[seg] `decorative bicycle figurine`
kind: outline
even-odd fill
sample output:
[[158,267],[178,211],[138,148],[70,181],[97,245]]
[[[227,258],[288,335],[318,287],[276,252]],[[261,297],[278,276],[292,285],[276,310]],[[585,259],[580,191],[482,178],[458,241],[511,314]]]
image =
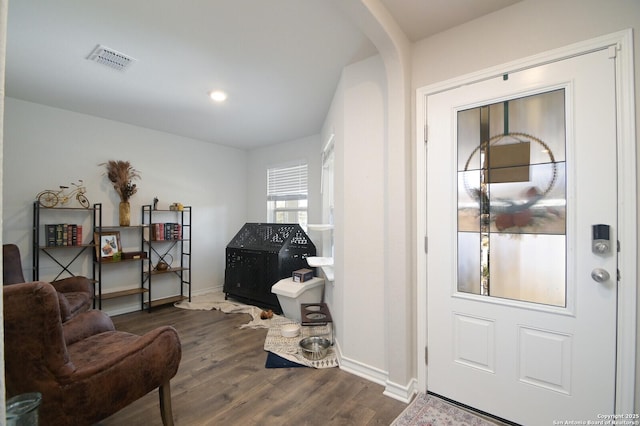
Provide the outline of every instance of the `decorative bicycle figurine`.
[[68,193],[64,192],[71,187],[60,185],[60,190],[44,190],[37,195],[37,200],[42,207],[48,208],[52,208],[59,204],[66,205],[75,195],[75,199],[79,202],[82,207],[86,208],[90,208],[90,202],[84,194],[86,193],[86,187],[82,185],[84,181],[80,179],[78,184],[72,182],[72,184],[75,188]]

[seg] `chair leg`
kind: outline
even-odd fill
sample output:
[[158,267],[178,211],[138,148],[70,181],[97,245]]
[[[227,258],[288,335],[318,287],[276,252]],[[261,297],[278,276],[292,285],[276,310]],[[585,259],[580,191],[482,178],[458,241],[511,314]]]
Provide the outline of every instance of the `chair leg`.
[[172,411],[171,398],[170,383],[171,382],[167,381],[160,386],[159,391],[159,398],[161,414],[162,422],[164,426],[174,426]]

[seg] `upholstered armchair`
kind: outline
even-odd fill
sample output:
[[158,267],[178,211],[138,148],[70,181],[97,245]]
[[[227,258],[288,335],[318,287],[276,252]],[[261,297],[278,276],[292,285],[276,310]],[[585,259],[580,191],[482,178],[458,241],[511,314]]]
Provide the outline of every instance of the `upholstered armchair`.
[[101,311],[93,310],[79,314],[63,324],[61,320],[56,291],[51,284],[42,281],[3,286],[4,302],[5,378],[7,398],[23,393],[36,391],[42,393],[42,402],[39,411],[41,425],[91,425],[107,417],[158,387],[159,389],[161,416],[164,425],[173,425],[170,389],[170,380],[176,374],[181,358],[181,345],[176,330],[169,326],[159,327],[141,336],[115,330],[112,320]]
[[[92,306],[94,294],[94,287],[92,281],[86,277],[78,276],[73,276],[50,282],[58,292],[61,315],[63,322],[68,320],[80,313],[89,310]],[[3,247],[3,285],[7,285],[26,282],[22,271],[21,255],[18,247],[14,244],[5,244]]]

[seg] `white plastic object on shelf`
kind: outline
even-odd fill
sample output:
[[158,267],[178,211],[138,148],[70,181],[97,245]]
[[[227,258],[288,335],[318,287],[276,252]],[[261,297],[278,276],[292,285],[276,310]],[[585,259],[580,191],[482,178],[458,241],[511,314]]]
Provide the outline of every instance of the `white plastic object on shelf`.
[[316,267],[333,266],[334,261],[332,257],[325,257],[309,256],[311,257],[307,257],[307,261],[308,265],[312,267]]
[[333,268],[334,260],[332,257],[318,257],[315,256],[311,257],[307,257],[307,262],[310,267],[320,267],[324,273],[326,280],[330,282],[334,282],[334,266]]
[[308,230],[313,231],[325,231],[334,229],[334,225],[330,224],[308,224],[307,226]]
[[[333,257],[308,257],[307,262],[310,267],[320,267],[324,274],[327,281],[332,282],[334,281],[334,261]],[[308,231],[333,231],[335,225],[331,224],[307,224]]]

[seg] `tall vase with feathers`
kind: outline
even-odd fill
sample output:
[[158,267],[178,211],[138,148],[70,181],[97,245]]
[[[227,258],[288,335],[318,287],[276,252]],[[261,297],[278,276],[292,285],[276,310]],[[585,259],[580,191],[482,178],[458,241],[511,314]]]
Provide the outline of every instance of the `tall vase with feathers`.
[[131,181],[135,179],[140,179],[140,173],[127,161],[117,161],[111,160],[102,164],[106,169],[106,174],[120,198],[119,211],[119,226],[130,226],[130,222],[131,214],[129,198],[137,192],[137,185]]

